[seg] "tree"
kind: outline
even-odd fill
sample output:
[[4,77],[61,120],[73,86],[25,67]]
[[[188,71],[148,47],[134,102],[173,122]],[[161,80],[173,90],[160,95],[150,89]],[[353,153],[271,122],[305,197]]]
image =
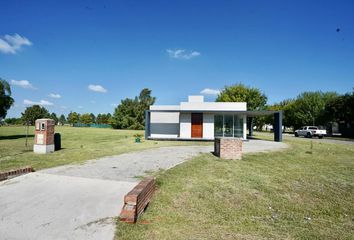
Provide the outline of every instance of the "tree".
[[7,113],[7,112],[13,104],[14,103],[14,99],[11,96],[11,88],[9,83],[5,80],[0,78],[0,120],[6,117]]
[[6,124],[11,125],[19,125],[23,124],[22,119],[20,118],[6,118],[5,121]]
[[[283,113],[283,125],[286,127],[290,127],[294,126],[293,123],[294,119],[294,115],[293,106],[295,102],[295,100],[293,99],[287,99],[280,102],[281,103],[276,103],[272,105],[266,107],[267,110],[279,111],[280,109]],[[274,120],[273,116],[269,115],[264,117],[264,123],[271,124],[275,123],[274,122]]]
[[84,113],[86,114],[82,114],[80,117],[80,123],[86,124],[90,124],[93,123],[93,119],[90,113]]
[[110,113],[106,114],[98,114],[96,119],[96,123],[99,124],[110,124],[110,118],[112,117]]
[[92,122],[90,123],[96,123],[96,116],[92,113],[90,113],[90,118],[91,116]]
[[64,115],[62,113],[59,119],[59,123],[62,125],[64,125],[66,123],[66,119]]
[[[241,83],[230,86],[226,86],[218,95],[216,101],[219,102],[247,102],[247,110],[259,110],[264,109],[267,102],[267,98],[265,94],[261,92],[258,88],[248,87]],[[253,118],[248,118],[247,125],[252,128],[254,122]],[[258,125],[263,125],[265,117],[259,117],[258,120]]]
[[290,106],[289,111],[292,112],[292,120],[294,128],[297,128],[304,125],[326,125],[326,120],[324,114],[325,107],[327,103],[338,96],[338,94],[334,92],[326,92],[324,93],[320,91],[314,92],[304,92],[299,95],[298,96],[293,104]]
[[338,96],[334,98],[327,102],[324,111],[324,118],[329,122],[335,122],[339,123],[339,130],[343,136],[348,137],[354,137],[354,89],[353,92]]
[[68,115],[67,120],[69,124],[74,124],[79,122],[80,116],[78,113],[74,112],[70,112]]
[[112,118],[110,121],[114,128],[127,129],[144,129],[145,123],[145,110],[148,110],[150,105],[154,104],[156,98],[151,96],[151,89],[144,88],[137,97],[133,99],[127,98],[121,101],[121,102],[116,108]]
[[30,107],[27,107],[25,111],[22,114],[21,112],[22,117],[22,121],[27,125],[34,125],[35,121],[35,120],[43,118],[48,118],[50,115],[47,109],[38,105],[34,105]]
[[216,101],[219,102],[247,102],[247,109],[250,110],[259,110],[264,109],[265,106],[267,102],[267,98],[265,94],[263,93],[257,88],[248,87],[241,83],[230,86],[227,86],[221,91],[217,97]]
[[50,114],[50,118],[54,120],[56,125],[58,124],[59,120],[56,114],[54,112]]

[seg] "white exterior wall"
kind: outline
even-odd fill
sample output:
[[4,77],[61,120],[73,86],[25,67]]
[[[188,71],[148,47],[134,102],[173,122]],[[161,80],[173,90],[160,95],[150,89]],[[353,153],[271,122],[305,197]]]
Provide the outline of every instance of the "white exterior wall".
[[180,106],[180,110],[191,111],[207,111],[205,112],[212,111],[246,111],[247,109],[247,104],[244,102],[181,102]]
[[188,102],[204,102],[204,96],[200,95],[195,95],[197,96],[188,96]]
[[214,139],[214,114],[208,113],[204,113],[203,116],[203,138],[206,139]]
[[151,112],[150,125],[150,135],[151,137],[160,138],[177,138],[179,134],[179,112]]
[[191,114],[189,113],[180,113],[180,119],[179,117],[180,125],[180,138],[191,138]]

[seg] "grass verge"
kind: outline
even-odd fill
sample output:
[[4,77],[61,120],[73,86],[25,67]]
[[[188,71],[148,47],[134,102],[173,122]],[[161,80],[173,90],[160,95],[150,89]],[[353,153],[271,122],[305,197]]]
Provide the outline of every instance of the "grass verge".
[[291,147],[286,151],[245,155],[242,161],[233,161],[221,160],[210,154],[204,154],[169,170],[157,173],[158,190],[153,200],[145,213],[136,225],[117,223],[116,239],[354,239],[354,146],[313,142],[311,147],[310,141],[285,140]]
[[81,163],[87,160],[111,155],[115,155],[133,151],[137,151],[156,147],[186,145],[211,144],[211,143],[200,142],[156,141],[146,141],[144,140],[140,143],[135,143],[135,135],[140,133],[143,137],[144,131],[103,129],[93,128],[83,128],[65,127],[57,126],[55,131],[61,134],[62,144],[62,150],[49,154],[37,154],[33,153],[34,130],[31,126],[29,133],[30,134],[28,147],[25,147],[25,126],[18,126],[16,127],[0,127],[0,171],[12,169],[29,165],[33,166],[36,170],[68,164],[77,163]]

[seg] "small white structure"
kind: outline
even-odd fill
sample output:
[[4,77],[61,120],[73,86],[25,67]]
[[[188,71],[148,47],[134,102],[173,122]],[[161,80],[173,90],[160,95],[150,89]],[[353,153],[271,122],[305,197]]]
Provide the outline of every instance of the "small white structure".
[[204,96],[188,96],[188,102],[181,102],[180,105],[152,105],[146,114],[146,138],[151,139],[182,139],[186,140],[191,139],[212,140],[216,137],[230,137],[246,139],[247,121],[247,102],[204,102]]
[[34,152],[42,154],[54,152],[55,149],[54,144],[54,133],[55,121],[51,119],[37,119],[35,123],[35,135],[34,148]]

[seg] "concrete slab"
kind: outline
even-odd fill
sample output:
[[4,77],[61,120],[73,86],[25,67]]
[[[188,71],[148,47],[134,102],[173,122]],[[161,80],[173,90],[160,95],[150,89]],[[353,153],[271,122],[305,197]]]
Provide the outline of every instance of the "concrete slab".
[[112,239],[115,229],[115,221],[114,217],[118,216],[123,204],[122,200],[125,194],[135,186],[135,182],[114,181],[55,175],[35,172],[5,181],[0,183],[0,239],[4,240],[25,239],[35,239],[39,240],[58,239]]
[[160,169],[168,169],[189,159],[201,153],[208,153],[213,151],[213,145],[208,146],[188,146],[166,147],[144,150],[144,151],[128,153],[114,156],[105,157],[95,160],[91,160],[82,165],[67,165],[50,169],[46,169],[40,172],[52,174],[70,176],[77,176],[81,177],[105,179],[122,181],[131,181],[136,182],[139,176],[143,176],[150,172],[156,171]]

